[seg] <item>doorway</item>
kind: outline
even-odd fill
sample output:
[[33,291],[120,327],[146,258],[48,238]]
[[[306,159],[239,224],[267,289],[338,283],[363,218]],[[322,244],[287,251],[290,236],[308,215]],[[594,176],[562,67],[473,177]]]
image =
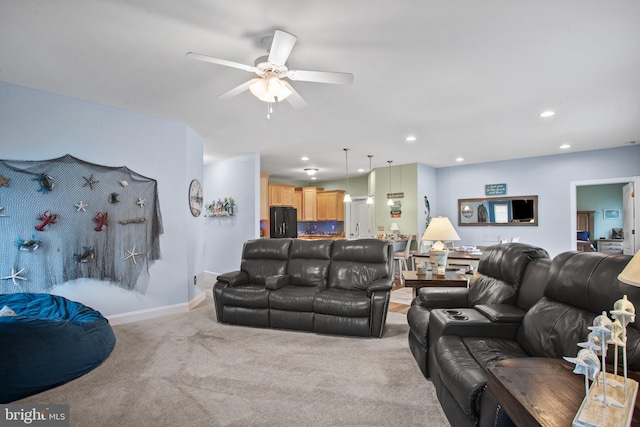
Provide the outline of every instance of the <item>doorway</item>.
[[345,210],[346,218],[346,226],[345,235],[347,239],[368,238],[374,237],[374,233],[371,226],[372,222],[371,217],[372,205],[366,204],[366,198],[354,198],[351,203],[349,203]]
[[640,235],[635,231],[640,229],[640,198],[634,197],[635,193],[640,187],[640,177],[622,177],[620,178],[613,178],[571,182],[570,202],[571,208],[571,250],[577,250],[577,199],[578,187],[617,184],[623,184],[622,208],[623,230],[623,254],[634,255],[640,248]]

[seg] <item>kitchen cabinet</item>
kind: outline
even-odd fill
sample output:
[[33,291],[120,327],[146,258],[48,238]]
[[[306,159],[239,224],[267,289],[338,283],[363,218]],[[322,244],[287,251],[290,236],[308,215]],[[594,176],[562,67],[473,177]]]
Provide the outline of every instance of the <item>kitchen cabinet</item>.
[[260,176],[260,219],[268,221],[269,219],[269,188],[268,179],[271,174],[261,173]]
[[314,187],[304,187],[301,189],[302,193],[302,217],[301,221],[317,221],[317,195],[319,191],[322,191],[322,188]]
[[277,184],[269,184],[269,206],[285,206],[294,207],[295,187],[291,185]]
[[297,220],[298,222],[303,221],[303,190],[299,189],[295,189],[294,196],[294,207],[296,208],[297,212]]
[[335,190],[331,191],[323,191],[317,193],[317,221],[344,221],[344,191],[340,190]]

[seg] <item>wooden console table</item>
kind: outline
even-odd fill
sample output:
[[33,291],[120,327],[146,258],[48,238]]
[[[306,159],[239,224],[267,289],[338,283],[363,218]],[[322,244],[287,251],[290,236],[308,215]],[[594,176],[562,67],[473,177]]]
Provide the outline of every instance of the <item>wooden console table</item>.
[[433,276],[430,270],[423,276],[418,276],[416,271],[408,270],[410,271],[402,271],[405,287],[413,287],[413,296],[416,297],[418,289],[424,287],[467,287],[467,276],[449,270],[445,272],[445,277],[441,277]]
[[574,366],[561,359],[529,358],[523,358],[523,360],[513,359],[504,362],[510,366],[497,366],[489,370],[487,386],[487,391],[491,393],[502,406],[513,422],[518,426],[566,427],[570,426],[584,398],[584,376],[573,374],[572,370]]

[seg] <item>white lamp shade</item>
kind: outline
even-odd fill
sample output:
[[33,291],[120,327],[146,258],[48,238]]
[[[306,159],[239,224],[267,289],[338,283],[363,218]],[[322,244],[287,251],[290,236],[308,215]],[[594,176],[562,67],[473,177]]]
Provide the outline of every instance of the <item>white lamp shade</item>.
[[389,206],[393,206],[394,204],[394,203],[393,199],[388,199],[387,205]]
[[437,241],[456,241],[461,239],[447,217],[440,216],[438,217],[433,217],[422,237],[422,240]]
[[374,204],[374,201],[372,196],[370,194],[366,200],[366,204]]
[[623,270],[618,276],[618,280],[622,282],[633,286],[640,287],[640,251],[638,251]]
[[398,225],[396,224],[398,223],[392,223],[390,227],[389,226],[389,230],[394,231],[398,231],[399,229]]
[[344,196],[343,202],[345,203],[349,203],[352,202],[352,199],[349,193],[345,193]]
[[281,80],[276,77],[266,77],[264,78],[257,78],[253,79],[253,82],[249,87],[250,92],[259,99],[265,102],[279,102],[287,98],[292,92]]

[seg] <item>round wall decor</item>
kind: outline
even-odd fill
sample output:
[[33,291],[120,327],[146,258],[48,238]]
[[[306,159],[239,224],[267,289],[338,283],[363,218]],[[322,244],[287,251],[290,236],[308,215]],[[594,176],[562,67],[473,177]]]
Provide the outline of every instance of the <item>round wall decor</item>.
[[189,205],[191,212],[194,217],[200,216],[203,206],[203,196],[202,187],[198,179],[193,179],[190,184],[188,198],[189,196]]

